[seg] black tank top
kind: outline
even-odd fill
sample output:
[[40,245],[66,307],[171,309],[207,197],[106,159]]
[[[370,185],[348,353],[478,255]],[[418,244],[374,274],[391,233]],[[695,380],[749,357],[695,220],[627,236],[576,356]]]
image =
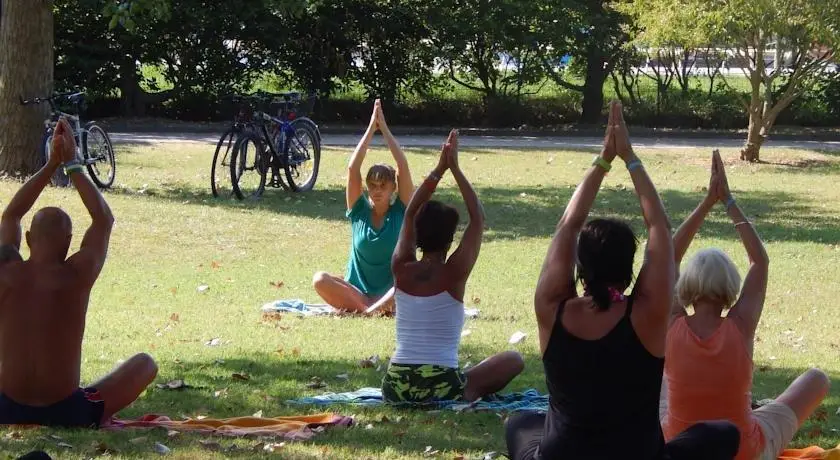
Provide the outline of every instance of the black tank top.
[[658,414],[659,396],[664,366],[664,358],[653,357],[644,347],[633,328],[630,318],[634,299],[630,296],[627,301],[626,313],[613,329],[601,339],[591,341],[575,337],[565,329],[562,323],[562,314],[565,303],[558,309],[556,321],[543,360],[550,397],[550,408],[546,418],[545,435],[541,443],[538,459],[579,460],[629,458],[644,460],[660,459],[663,455],[664,441]]

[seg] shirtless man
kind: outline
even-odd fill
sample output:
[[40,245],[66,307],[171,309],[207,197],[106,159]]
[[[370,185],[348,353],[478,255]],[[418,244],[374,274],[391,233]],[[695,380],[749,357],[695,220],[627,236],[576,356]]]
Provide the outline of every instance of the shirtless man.
[[[72,427],[96,427],[135,400],[156,376],[157,366],[149,355],[139,354],[126,361],[110,374],[89,388],[80,388],[81,348],[90,293],[105,261],[114,218],[105,200],[81,169],[75,155],[75,143],[70,126],[62,119],[57,128],[48,163],[19,189],[3,213],[0,222],[0,424],[27,424]],[[20,257],[21,219],[32,207],[52,176],[62,163],[92,219],[92,224],[85,234],[78,252],[67,258],[72,235],[71,218],[60,209],[53,207],[42,208],[34,216],[26,238],[31,257],[25,261]]]

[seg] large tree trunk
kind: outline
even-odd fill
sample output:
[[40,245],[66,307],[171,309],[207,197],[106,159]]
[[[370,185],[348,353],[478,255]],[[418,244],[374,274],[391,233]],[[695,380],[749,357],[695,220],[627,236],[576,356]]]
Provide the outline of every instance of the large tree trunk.
[[0,0],[1,17],[0,25],[0,174],[23,175],[34,173],[41,166],[41,143],[43,135],[43,124],[47,111],[46,107],[21,106],[20,97],[48,96],[52,90],[54,66],[53,49],[54,34],[53,27],[53,0]]
[[584,83],[583,91],[582,112],[580,122],[586,124],[595,124],[599,122],[604,105],[603,87],[605,82],[609,75],[609,71],[605,67],[604,60],[599,49],[593,49],[588,53],[587,60],[587,71]]
[[741,160],[753,162],[760,162],[760,150],[765,140],[765,134],[763,128],[763,123],[761,117],[761,109],[759,108],[757,113],[755,112],[751,113],[750,117],[747,141],[740,153]]

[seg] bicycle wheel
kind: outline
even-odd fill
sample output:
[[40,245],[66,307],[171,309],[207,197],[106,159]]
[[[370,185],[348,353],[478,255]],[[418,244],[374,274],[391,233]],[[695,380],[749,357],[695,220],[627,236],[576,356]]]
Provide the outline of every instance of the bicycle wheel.
[[214,197],[229,197],[232,193],[232,184],[230,180],[230,161],[235,144],[237,140],[237,134],[242,130],[239,128],[229,128],[220,138],[216,147],[211,168],[211,189]]
[[115,155],[111,141],[105,130],[94,122],[89,122],[85,126],[82,136],[83,156],[87,163],[87,168],[91,178],[98,187],[105,189],[111,187],[115,179]]
[[269,159],[262,138],[254,133],[243,133],[238,139],[232,152],[230,163],[230,169],[232,190],[237,199],[242,200],[246,198],[258,199],[264,191]]
[[296,134],[288,140],[288,154],[284,165],[287,181],[294,192],[303,192],[312,190],[317,179],[320,162],[321,146],[317,134],[309,124],[292,122],[292,127]]
[[[40,166],[47,164],[50,155],[53,136],[53,130],[49,127],[44,134],[42,144],[42,162]],[[70,182],[69,177],[60,166],[56,171],[51,178],[51,183],[56,186],[64,187],[68,186]]]

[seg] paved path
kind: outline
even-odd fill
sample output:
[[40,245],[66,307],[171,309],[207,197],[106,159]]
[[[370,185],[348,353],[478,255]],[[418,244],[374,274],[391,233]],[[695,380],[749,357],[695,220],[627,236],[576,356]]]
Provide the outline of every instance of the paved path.
[[[545,149],[580,148],[599,148],[604,138],[570,136],[566,137],[490,136],[461,136],[461,145],[465,147],[480,148],[522,148]],[[662,138],[632,138],[634,146],[651,149],[722,148],[737,148],[743,144],[743,140],[726,138],[715,139]],[[149,144],[190,142],[209,143],[216,143],[219,136],[200,133],[110,133],[113,143],[122,144],[130,143]],[[792,148],[840,151],[840,142],[834,141],[769,140],[764,146],[774,148]],[[444,136],[416,135],[399,136],[400,144],[405,147],[439,147],[444,140]],[[323,139],[324,145],[343,147],[355,146],[359,136],[343,134],[324,134]],[[374,141],[374,145],[385,145],[378,135]]]

